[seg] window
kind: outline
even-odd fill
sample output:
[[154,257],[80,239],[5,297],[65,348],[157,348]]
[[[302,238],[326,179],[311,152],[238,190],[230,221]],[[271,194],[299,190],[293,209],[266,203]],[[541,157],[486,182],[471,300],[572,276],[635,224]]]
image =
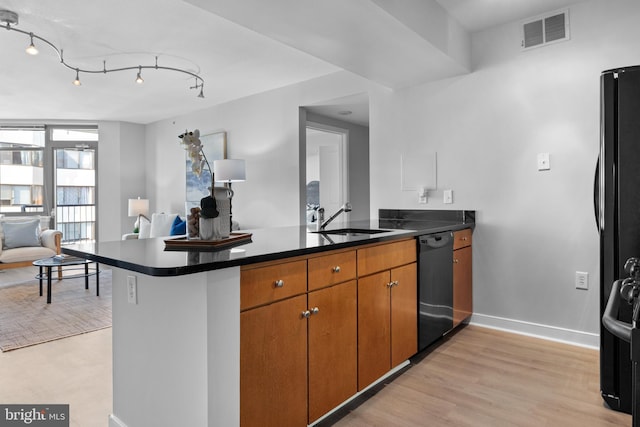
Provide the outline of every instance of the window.
[[56,229],[63,232],[63,243],[95,239],[96,225],[96,159],[98,136],[98,127],[82,126],[47,126],[0,127],[0,214],[19,216],[36,214],[52,215]]
[[79,169],[94,170],[94,153],[91,151],[63,150],[57,150],[56,155],[56,167],[60,169]]
[[44,164],[45,132],[43,126],[34,128],[6,128],[0,129],[0,212],[5,214],[25,212],[44,212]]

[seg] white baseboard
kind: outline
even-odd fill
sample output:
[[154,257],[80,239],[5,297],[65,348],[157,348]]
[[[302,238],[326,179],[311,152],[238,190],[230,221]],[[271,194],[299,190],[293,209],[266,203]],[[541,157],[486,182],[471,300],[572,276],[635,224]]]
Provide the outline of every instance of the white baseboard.
[[591,333],[529,322],[488,315],[474,313],[471,318],[470,324],[529,336],[595,349],[599,349],[600,345],[600,341],[599,334]]
[[126,427],[128,426],[113,414],[110,414],[109,419],[109,427]]

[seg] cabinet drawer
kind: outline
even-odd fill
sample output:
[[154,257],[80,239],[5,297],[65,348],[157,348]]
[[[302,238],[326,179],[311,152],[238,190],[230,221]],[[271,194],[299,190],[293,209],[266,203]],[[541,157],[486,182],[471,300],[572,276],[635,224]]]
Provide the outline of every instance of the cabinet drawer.
[[263,267],[241,270],[241,296],[241,310],[275,301],[306,292],[307,286],[307,260],[299,260],[301,261],[290,262]]
[[454,231],[454,246],[453,248],[454,250],[472,245],[472,233],[471,229],[464,229],[466,230]]
[[416,261],[416,255],[417,247],[415,239],[412,239],[394,243],[384,244],[369,247],[357,250],[357,266],[358,276],[363,276],[395,267],[411,263]]
[[355,251],[343,252],[312,258],[308,260],[308,289],[309,291],[350,280],[356,278],[356,252]]

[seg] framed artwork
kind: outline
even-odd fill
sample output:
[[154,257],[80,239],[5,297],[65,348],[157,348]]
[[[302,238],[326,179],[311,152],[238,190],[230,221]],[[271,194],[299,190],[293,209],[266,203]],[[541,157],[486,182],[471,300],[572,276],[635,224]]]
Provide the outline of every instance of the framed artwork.
[[[190,157],[185,154],[186,162],[186,202],[191,205],[199,205],[201,199],[209,195],[209,188],[211,184],[211,175],[208,167],[205,165],[200,176],[195,175],[192,170]],[[204,154],[212,168],[213,166],[213,161],[218,160],[225,159],[227,154],[226,145],[226,132],[219,132],[200,136],[200,140],[202,144]]]

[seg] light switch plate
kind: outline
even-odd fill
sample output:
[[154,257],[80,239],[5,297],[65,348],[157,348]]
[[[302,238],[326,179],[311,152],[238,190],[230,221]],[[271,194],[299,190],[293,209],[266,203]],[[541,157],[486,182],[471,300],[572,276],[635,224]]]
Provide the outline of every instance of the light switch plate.
[[427,202],[427,198],[428,190],[425,188],[423,187],[418,190],[418,203],[421,204],[426,204]]
[[450,190],[444,190],[443,195],[443,203],[448,204],[452,204],[453,202],[453,195],[452,190],[448,189]]
[[537,157],[537,162],[538,170],[541,171],[546,170],[550,170],[550,158],[549,153],[539,153]]

